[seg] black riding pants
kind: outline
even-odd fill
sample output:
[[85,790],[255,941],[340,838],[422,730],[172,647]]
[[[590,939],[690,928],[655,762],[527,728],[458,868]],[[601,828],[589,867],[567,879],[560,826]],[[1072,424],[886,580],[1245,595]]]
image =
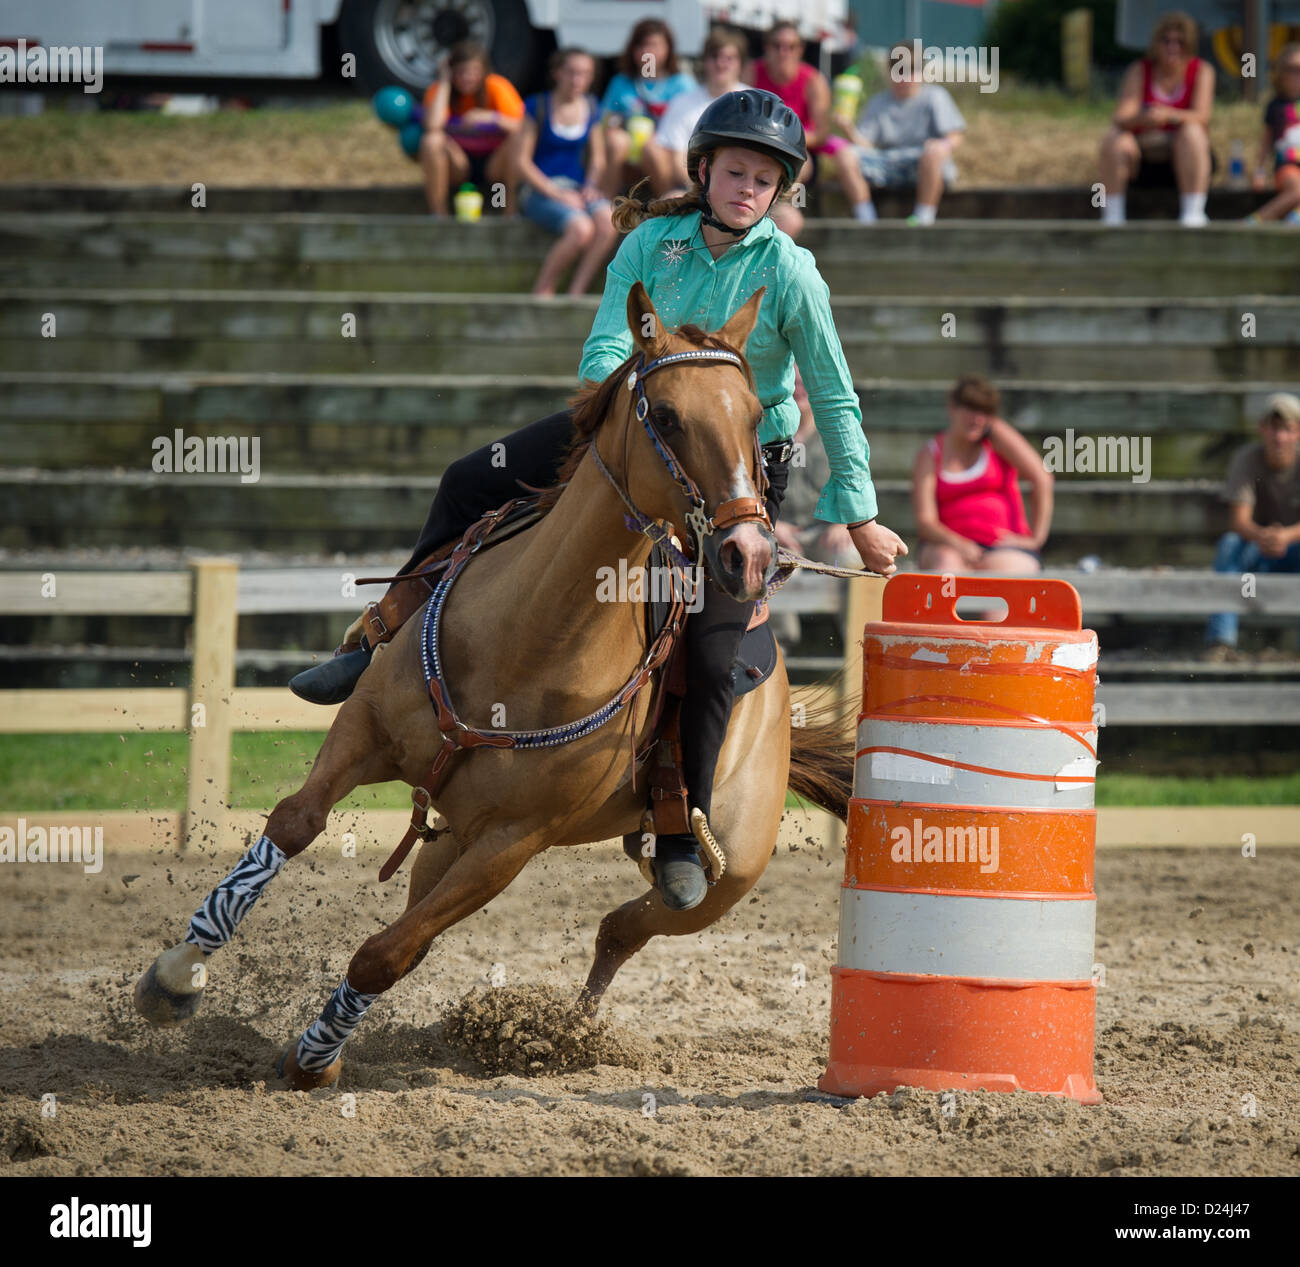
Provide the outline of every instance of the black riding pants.
[[[573,435],[571,415],[567,410],[540,419],[453,462],[444,474],[417,544],[402,573],[412,570],[439,546],[462,535],[469,526],[491,510],[524,493],[516,480],[541,488],[555,482]],[[726,733],[733,702],[731,667],[755,604],[738,603],[706,583],[702,605],[686,622],[686,693],[681,715],[684,773],[692,804],[709,815],[716,764]],[[788,464],[769,463],[766,510],[775,523],[788,480]]]

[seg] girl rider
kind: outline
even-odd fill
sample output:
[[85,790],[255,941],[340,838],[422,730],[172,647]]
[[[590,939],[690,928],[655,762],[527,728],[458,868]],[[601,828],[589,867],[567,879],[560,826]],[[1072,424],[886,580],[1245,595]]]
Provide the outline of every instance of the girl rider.
[[[580,377],[601,382],[630,356],[634,345],[625,321],[628,291],[640,279],[668,329],[688,323],[716,330],[762,285],[767,288],[747,351],[765,413],[759,430],[769,482],[766,510],[775,523],[788,476],[791,441],[800,417],[792,396],[797,361],[832,470],[817,507],[818,520],[845,524],[867,570],[890,576],[907,546],[879,521],[859,407],[830,311],[827,288],[810,254],[777,228],[768,213],[793,182],[807,158],[803,126],[796,115],[773,94],[747,88],[721,96],[703,111],[690,142],[687,160],[694,182],[684,196],[645,203],[621,198],[613,216],[625,239],[609,267],[601,305],[583,351]],[[505,438],[506,467],[493,463],[495,445],[487,445],[452,464],[441,481],[423,532],[403,573],[416,569],[438,546],[457,538],[481,516],[520,493],[516,480],[540,487],[554,483],[574,432],[567,409],[533,423]],[[684,773],[692,804],[708,816],[716,764],[733,706],[731,666],[755,604],[737,602],[706,585],[702,607],[685,622],[687,688],[681,714]],[[663,900],[672,909],[688,910],[703,900],[707,886],[694,835],[662,835],[656,841],[654,869]],[[298,675],[289,685],[299,696],[315,702],[334,703],[348,697],[369,662],[372,646],[351,632],[340,655]]]

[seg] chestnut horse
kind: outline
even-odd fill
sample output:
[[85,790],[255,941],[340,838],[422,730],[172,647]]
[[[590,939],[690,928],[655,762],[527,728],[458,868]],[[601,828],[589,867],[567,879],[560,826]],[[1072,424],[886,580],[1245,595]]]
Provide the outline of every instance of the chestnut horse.
[[[686,500],[659,447],[666,445],[703,496],[706,512],[763,493],[755,431],[763,413],[743,353],[764,295],[760,290],[716,333],[665,330],[640,283],[629,293],[628,318],[637,352],[602,385],[586,387],[575,403],[575,427],[581,442],[569,462],[570,476],[547,514],[530,529],[497,544],[465,568],[440,615],[441,664],[450,697],[475,724],[504,719],[512,730],[539,729],[586,716],[614,697],[643,662],[647,644],[643,603],[597,601],[597,577],[604,568],[647,566],[652,543],[624,517],[629,504],[689,540]],[[650,735],[652,710],[649,688],[604,724],[570,743],[536,748],[479,747],[458,755],[434,802],[449,827],[424,842],[413,865],[406,910],[394,923],[362,944],[322,1014],[281,1059],[280,1073],[297,1090],[327,1085],[339,1077],[341,1046],[375,997],[415,967],[438,935],[485,905],[546,848],[608,840],[640,830],[647,803],[646,769],[634,781],[633,756]],[[329,810],[358,785],[395,780],[423,784],[442,739],[422,673],[422,620],[412,618],[373,661],[336,717],[303,787],[274,807],[261,839],[195,913],[186,940],[161,955],[136,986],[136,1006],[151,1022],[172,1023],[193,1014],[206,981],[206,959],[228,939],[269,880],[323,831]],[[716,772],[711,825],[726,866],[693,910],[671,911],[653,888],[604,916],[580,1004],[592,1013],[619,968],[653,936],[692,934],[714,923],[757,882],[775,847],[787,786],[844,818],[851,784],[851,734],[838,715],[820,724],[792,727],[787,677],[780,659],[769,680],[736,701]],[[758,599],[775,562],[775,540],[761,515],[704,535],[710,581],[740,602]],[[694,353],[656,369],[643,385],[628,370],[681,351]]]

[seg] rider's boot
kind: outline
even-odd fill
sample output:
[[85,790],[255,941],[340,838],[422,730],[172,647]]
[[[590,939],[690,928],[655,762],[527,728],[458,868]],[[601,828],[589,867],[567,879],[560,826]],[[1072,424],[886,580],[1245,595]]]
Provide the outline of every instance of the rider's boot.
[[369,604],[361,616],[350,626],[333,658],[300,673],[290,680],[289,687],[300,698],[323,705],[337,704],[348,698],[370,662],[376,648],[392,640],[406,619],[424,604],[433,589],[425,578],[415,577],[394,582],[379,602]]
[[692,833],[660,835],[656,838],[653,859],[655,883],[667,908],[678,911],[689,910],[700,904],[708,891],[707,877],[700,859],[698,842]]

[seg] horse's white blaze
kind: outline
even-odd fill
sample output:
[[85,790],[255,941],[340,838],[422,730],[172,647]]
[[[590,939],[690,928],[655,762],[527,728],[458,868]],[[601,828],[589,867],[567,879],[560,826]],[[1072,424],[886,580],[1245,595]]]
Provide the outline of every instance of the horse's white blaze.
[[[746,592],[757,595],[761,589],[771,547],[758,525],[751,521],[736,526],[727,532],[726,543],[734,547],[743,566],[743,579]],[[728,499],[752,498],[758,500],[746,462],[739,458],[734,468]]]

